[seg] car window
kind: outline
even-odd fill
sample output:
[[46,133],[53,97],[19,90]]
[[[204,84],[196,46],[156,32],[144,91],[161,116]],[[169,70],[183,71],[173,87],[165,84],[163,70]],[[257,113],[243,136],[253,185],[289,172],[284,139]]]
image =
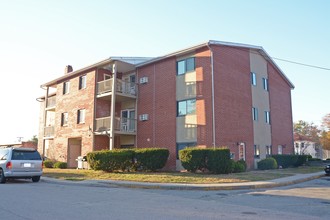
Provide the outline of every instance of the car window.
[[9,150],[3,149],[1,150],[0,151],[0,160],[6,160],[7,159],[8,151]]
[[40,154],[36,151],[29,151],[17,150],[13,150],[12,155],[12,160],[41,160]]

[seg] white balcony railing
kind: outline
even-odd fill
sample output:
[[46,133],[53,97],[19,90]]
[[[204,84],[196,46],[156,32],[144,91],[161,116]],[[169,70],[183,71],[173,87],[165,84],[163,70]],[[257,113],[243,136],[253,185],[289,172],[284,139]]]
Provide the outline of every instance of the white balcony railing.
[[[136,83],[123,81],[124,80],[117,79],[116,82],[116,92],[128,95],[132,95],[135,96],[136,94],[137,86],[136,88]],[[98,95],[103,94],[108,92],[112,92],[112,80],[114,79],[109,79],[97,83],[97,93]]]
[[[136,119],[124,118],[116,117],[115,119],[115,123],[114,130],[117,131],[129,133],[135,133],[136,131]],[[109,131],[110,129],[110,127],[111,117],[102,117],[104,118],[100,118],[96,119],[96,125],[95,130],[96,132]]]

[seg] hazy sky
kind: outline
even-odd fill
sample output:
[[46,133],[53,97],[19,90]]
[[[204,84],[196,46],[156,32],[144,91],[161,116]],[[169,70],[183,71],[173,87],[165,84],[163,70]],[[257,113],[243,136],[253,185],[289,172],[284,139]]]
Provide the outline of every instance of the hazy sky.
[[[330,1],[324,0],[251,0],[247,1],[195,0],[133,0],[129,1],[99,0],[0,0],[0,93],[1,97],[0,114],[0,143],[17,141],[17,136],[29,139],[38,133],[39,104],[35,99],[45,94],[40,85],[63,75],[65,66],[70,64],[76,70],[112,56],[141,56],[148,57],[159,56],[212,40],[235,42],[262,46],[273,57],[323,67],[330,69]],[[302,120],[319,124],[323,116],[330,112],[330,71],[293,64],[286,62],[274,60],[297,88],[292,91],[293,121]]]

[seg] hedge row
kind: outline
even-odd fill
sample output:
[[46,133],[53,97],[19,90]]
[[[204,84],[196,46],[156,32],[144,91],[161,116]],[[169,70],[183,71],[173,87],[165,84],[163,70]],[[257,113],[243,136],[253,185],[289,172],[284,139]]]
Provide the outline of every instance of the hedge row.
[[92,170],[101,170],[109,172],[121,170],[122,171],[142,170],[145,171],[155,171],[164,167],[167,161],[169,154],[168,149],[156,148],[150,148],[146,149],[129,149],[107,150],[97,151],[91,152],[87,154],[87,160]]
[[242,172],[246,170],[246,163],[241,161],[235,162],[230,159],[230,150],[225,148],[210,149],[192,148],[186,148],[179,151],[179,158],[181,161],[182,165],[187,171],[192,172],[196,172],[198,169],[203,171],[206,169],[213,173],[220,174],[227,174],[233,172]]
[[272,155],[272,156],[276,161],[279,167],[285,168],[292,167],[297,167],[302,165],[307,162],[308,155]]

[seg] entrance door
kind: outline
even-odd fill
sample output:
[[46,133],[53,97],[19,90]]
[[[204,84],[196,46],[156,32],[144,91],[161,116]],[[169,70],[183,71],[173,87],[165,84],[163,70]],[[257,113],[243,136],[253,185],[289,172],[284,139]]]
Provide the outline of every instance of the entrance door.
[[70,138],[68,141],[68,153],[67,164],[69,168],[77,168],[78,164],[76,160],[79,157],[77,156],[81,156],[81,138]]
[[122,131],[133,132],[135,131],[135,110],[131,109],[121,110],[121,129]]

